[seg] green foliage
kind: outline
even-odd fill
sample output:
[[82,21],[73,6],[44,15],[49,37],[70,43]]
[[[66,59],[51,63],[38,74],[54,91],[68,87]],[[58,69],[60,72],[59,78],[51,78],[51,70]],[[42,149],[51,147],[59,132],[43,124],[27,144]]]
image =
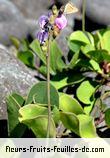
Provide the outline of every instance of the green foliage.
[[[110,110],[107,106],[105,102],[105,97],[108,93],[107,85],[109,84],[110,78],[110,28],[106,28],[108,29],[99,30],[93,33],[78,31],[73,32],[68,39],[68,43],[69,51],[67,57],[59,47],[55,40],[51,40],[50,46],[51,58],[50,66],[51,82],[50,88],[52,117],[51,126],[50,137],[56,137],[57,135],[56,128],[59,127],[59,124],[63,124],[66,132],[67,128],[72,134],[72,132],[76,134],[81,137],[92,138],[97,136],[95,124],[97,124],[97,118],[100,125],[101,116],[103,113],[107,127],[110,128]],[[16,47],[18,52],[17,56],[24,64],[33,69],[36,69],[35,60],[37,55],[40,62],[39,66],[37,69],[40,74],[42,74],[40,81],[32,87],[27,95],[25,100],[20,96],[16,94],[10,95],[7,99],[8,109],[9,129],[9,133],[12,137],[15,136],[19,137],[22,136],[23,132],[27,127],[32,130],[36,137],[46,137],[47,125],[48,108],[47,107],[47,91],[46,76],[47,72],[46,67],[46,51],[45,53],[36,39],[31,44],[25,40],[20,42],[16,38],[12,38],[12,41]],[[20,130],[19,134],[17,130]],[[62,135],[66,133],[64,131]],[[98,106],[98,111],[96,110]]]
[[18,59],[19,59],[26,65],[32,68],[36,67],[34,65],[34,57],[33,53],[29,50],[26,51],[22,51],[24,52],[20,51],[18,54]]
[[75,98],[73,98],[70,96],[66,94],[62,94],[60,97],[60,108],[59,106],[60,110],[62,110],[64,112],[70,112],[76,114],[76,115],[84,113],[82,106],[81,106]]
[[24,122],[26,120],[38,117],[40,115],[47,115],[48,111],[47,112],[47,108],[42,105],[36,104],[29,104],[25,106],[21,108],[20,108],[19,112],[20,116],[19,118],[20,122]]
[[34,52],[35,53],[36,53],[38,57],[42,60],[43,63],[46,64],[46,57],[42,50],[40,46],[40,42],[39,44],[38,40],[34,40],[31,44],[30,47]]
[[23,98],[19,95],[15,93],[13,93],[13,94],[7,97],[7,104],[8,116],[8,120],[9,132],[8,130],[9,136],[14,137],[12,136],[17,137],[18,137],[22,136],[24,132],[26,127],[22,125],[21,125],[22,127],[22,131],[21,129],[18,134],[17,130],[18,131],[19,128],[20,130],[18,116],[19,116],[19,110],[23,105],[25,101],[24,98]]
[[[40,82],[34,85],[31,89],[28,95],[26,102],[26,104],[33,103],[31,102],[42,104],[47,104],[47,82],[43,81],[41,82]],[[54,87],[54,86],[51,85],[50,88],[50,92],[51,96],[50,94],[51,101],[51,105],[59,106],[59,96],[57,91]]]
[[70,72],[64,72],[57,75],[52,78],[51,83],[56,89],[60,89],[71,85],[75,85],[75,84],[79,83],[85,79],[85,77],[83,75],[76,72],[68,71]]
[[61,112],[60,115],[61,120],[64,125],[67,129],[69,129],[78,135],[79,135],[79,122],[76,115],[74,113],[66,112]]
[[[50,45],[51,56],[50,59],[51,57],[50,63],[50,67],[51,71],[50,71],[53,75],[53,73],[56,74],[56,71],[62,71],[65,67],[66,69],[66,65],[63,61],[62,58],[62,54],[63,54],[59,47],[58,46],[56,42],[57,41],[52,41]],[[41,60],[42,61],[45,66],[46,64],[46,55],[42,50],[38,41],[36,40],[34,40],[30,46],[30,47],[37,55]]]
[[93,118],[91,116],[85,115],[78,115],[77,118],[78,116],[79,124],[79,129],[81,137],[92,138],[97,137],[96,131]]
[[[42,137],[40,138],[46,137],[47,125],[48,120],[47,118],[48,110],[45,106],[44,108],[43,105],[35,104],[29,104],[25,106],[20,109],[19,112],[20,115],[19,120],[20,122],[26,124],[34,133],[36,137]],[[55,125],[53,119],[51,121],[51,126],[50,137],[54,137],[56,136],[56,132]]]
[[79,100],[85,104],[91,104],[91,103],[93,100],[92,94],[93,95],[95,91],[94,85],[93,87],[89,81],[84,81],[84,83],[83,81],[79,87],[78,86],[77,92],[77,96]]
[[97,137],[97,136],[93,120],[93,118],[89,116],[83,114],[79,115],[75,115],[74,113],[66,112],[61,112],[61,119],[64,125],[67,129],[69,129],[74,132],[81,137],[88,138],[93,138]]

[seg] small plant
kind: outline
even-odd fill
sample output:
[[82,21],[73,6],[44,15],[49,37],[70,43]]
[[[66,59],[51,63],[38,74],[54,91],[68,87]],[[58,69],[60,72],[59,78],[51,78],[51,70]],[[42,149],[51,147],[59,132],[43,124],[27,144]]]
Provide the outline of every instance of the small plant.
[[[39,19],[40,30],[37,35],[37,39],[36,39],[30,44],[25,41],[21,42],[17,42],[19,46],[17,44],[18,57],[22,62],[32,69],[36,69],[41,75],[39,82],[30,89],[29,94],[25,98],[15,93],[7,97],[8,112],[9,128],[9,137],[22,137],[27,127],[32,130],[36,137],[82,137],[91,138],[100,136],[99,133],[100,128],[102,122],[105,122],[106,129],[110,127],[110,107],[107,101],[110,97],[110,89],[109,85],[110,77],[110,30],[109,28],[96,31],[95,33],[90,33],[85,31],[85,24],[83,24],[83,31],[76,31],[71,34],[68,38],[67,42],[69,49],[68,55],[66,60],[64,56],[55,39],[59,34],[61,30],[65,28],[67,24],[67,20],[63,13],[65,12],[62,6],[59,11],[56,6],[53,6],[52,13],[47,16],[43,15]],[[40,62],[39,66],[36,66],[36,59],[35,55],[40,58]],[[68,60],[68,64],[64,62]]]

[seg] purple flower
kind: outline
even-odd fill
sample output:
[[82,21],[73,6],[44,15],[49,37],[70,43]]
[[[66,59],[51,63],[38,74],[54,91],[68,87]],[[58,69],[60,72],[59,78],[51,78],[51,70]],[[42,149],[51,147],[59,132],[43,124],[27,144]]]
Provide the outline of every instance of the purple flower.
[[44,43],[48,38],[48,32],[44,31],[46,30],[42,30],[37,33],[37,38],[41,44],[45,44]]
[[41,28],[43,29],[46,23],[49,21],[48,16],[44,15],[43,15],[39,18],[38,22]]
[[66,17],[62,14],[62,15],[57,17],[55,20],[55,24],[60,30],[64,29],[67,25],[67,21]]

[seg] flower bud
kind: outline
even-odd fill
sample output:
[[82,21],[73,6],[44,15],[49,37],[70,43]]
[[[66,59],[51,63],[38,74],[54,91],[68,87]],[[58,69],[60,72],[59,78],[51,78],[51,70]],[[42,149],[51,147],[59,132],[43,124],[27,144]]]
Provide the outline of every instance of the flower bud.
[[59,28],[55,25],[54,24],[53,31],[53,37],[56,38],[60,33],[60,32]]
[[58,10],[56,5],[55,4],[52,8],[52,11],[53,15],[59,16],[58,15]]
[[55,21],[55,24],[60,30],[64,29],[67,25],[67,21],[66,17],[62,14],[62,15],[57,17]]

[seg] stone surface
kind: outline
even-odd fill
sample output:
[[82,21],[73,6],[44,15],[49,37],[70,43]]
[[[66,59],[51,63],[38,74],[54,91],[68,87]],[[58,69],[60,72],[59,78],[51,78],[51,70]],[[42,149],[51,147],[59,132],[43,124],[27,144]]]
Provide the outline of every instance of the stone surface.
[[[46,13],[51,5],[52,5],[52,1],[36,0],[38,1],[34,0],[29,1],[31,0],[11,0],[19,9],[26,18],[32,19],[36,19],[41,15]],[[82,0],[70,0],[79,8],[81,8]],[[54,0],[54,1],[63,5],[67,4],[68,2],[68,0]]]
[[37,19],[38,17],[46,12],[50,5],[50,2],[47,0],[11,0],[19,9],[23,14],[26,18],[30,18],[35,19],[35,18]]
[[2,118],[2,120],[7,118],[6,98],[6,97],[13,92],[17,92],[23,95],[26,95],[28,91],[28,89],[38,80],[34,79],[34,78],[26,67],[19,61],[13,56],[9,53],[7,49],[0,45],[0,121]]
[[87,2],[86,13],[89,18],[98,23],[106,25],[110,25],[110,0],[92,0],[92,2],[91,4],[91,0],[87,0]]
[[21,39],[21,38],[26,37],[27,33],[28,35],[29,30],[28,26],[25,21],[25,19],[21,13],[13,3],[7,0],[0,0],[0,43],[8,44],[11,42],[9,42],[10,40],[10,36],[15,36]]

